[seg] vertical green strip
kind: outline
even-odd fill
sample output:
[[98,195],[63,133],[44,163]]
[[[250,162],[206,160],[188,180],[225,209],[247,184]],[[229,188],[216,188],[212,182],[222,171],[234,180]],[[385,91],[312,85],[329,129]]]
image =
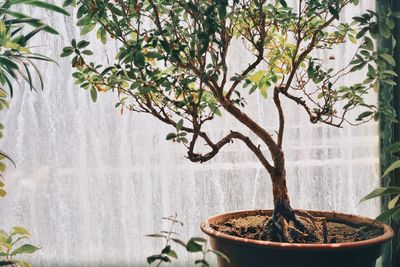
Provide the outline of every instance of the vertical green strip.
[[[400,75],[400,20],[396,20],[396,25],[394,33],[394,36],[397,42],[394,51],[394,56],[396,60],[397,64],[396,69],[396,73]],[[400,121],[400,80],[397,78],[397,85],[394,89],[393,94],[393,106],[397,113],[397,120]],[[392,261],[392,266],[400,266],[400,254],[397,248],[397,244],[399,244],[400,240],[397,240],[400,238],[400,234],[397,234],[393,243],[392,252],[393,250]],[[395,142],[400,142],[400,123],[395,123],[394,128],[393,136]],[[400,170],[396,170],[392,185],[396,186],[400,186]],[[400,0],[393,0],[392,6],[392,10],[398,12],[400,11]],[[399,225],[393,225],[395,233],[399,233],[400,229]]]
[[[397,141],[400,141],[400,129],[399,124],[394,123],[393,118],[393,114],[399,114],[400,102],[399,86],[394,87],[381,84],[379,94],[379,106],[385,111],[383,116],[381,116],[380,121],[381,150],[381,172],[388,168],[395,159],[393,156],[385,152],[388,147]],[[400,262],[396,253],[396,246],[395,248],[396,241],[386,246],[383,256],[383,267],[397,267]],[[400,10],[400,1],[396,0],[377,0],[377,10],[378,14],[386,14],[389,10],[396,11]],[[385,50],[390,53],[393,53],[397,62],[400,62],[399,45],[399,41],[393,51],[393,40],[389,40],[381,36],[379,42],[379,50]],[[395,184],[399,185],[398,173],[394,175],[397,177],[388,177],[382,181],[382,186],[395,185]],[[393,33],[395,40],[400,40],[400,25],[399,21],[396,21],[396,26]],[[390,199],[387,197],[382,200],[383,210],[387,209],[387,205]],[[400,74],[400,63],[396,68],[396,72]],[[398,226],[393,225],[396,229]]]

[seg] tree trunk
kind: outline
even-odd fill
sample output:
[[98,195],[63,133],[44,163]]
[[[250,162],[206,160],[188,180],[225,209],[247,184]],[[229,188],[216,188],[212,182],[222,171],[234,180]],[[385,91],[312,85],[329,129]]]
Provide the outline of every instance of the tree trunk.
[[290,206],[290,202],[286,180],[285,160],[284,155],[282,149],[275,154],[277,155],[273,155],[272,154],[275,166],[274,167],[274,172],[270,173],[272,182],[273,190],[274,204],[275,216],[280,214],[286,217],[286,213],[292,211]]
[[283,205],[286,206],[290,206],[290,203],[286,181],[285,173],[284,173],[278,177],[272,177],[273,194],[274,200],[274,207],[277,208]]
[[284,156],[282,151],[277,151],[279,152],[272,156],[275,164],[273,172],[270,173],[273,187],[274,207],[273,216],[264,224],[264,231],[260,238],[263,240],[279,242],[299,243],[318,242],[322,243],[322,239],[316,235],[317,228],[314,229],[310,229],[299,220],[291,206],[287,188],[285,167],[284,160]]
[[282,216],[288,220],[294,220],[294,213],[290,205],[290,201],[286,182],[286,173],[284,169],[279,172],[279,176],[272,175],[271,179],[272,179],[273,192],[274,202],[274,217],[277,217]]

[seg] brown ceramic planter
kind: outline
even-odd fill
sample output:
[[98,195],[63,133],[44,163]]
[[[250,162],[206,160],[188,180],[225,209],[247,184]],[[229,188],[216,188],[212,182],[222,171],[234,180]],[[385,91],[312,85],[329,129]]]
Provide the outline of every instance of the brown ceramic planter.
[[334,244],[294,244],[263,241],[241,238],[227,235],[216,231],[210,225],[218,223],[223,223],[232,218],[248,216],[260,214],[271,215],[273,210],[253,210],[228,213],[214,216],[202,222],[201,227],[202,231],[210,237],[210,242],[213,249],[223,252],[230,260],[230,264],[222,259],[218,259],[219,267],[374,267],[376,263],[377,258],[381,255],[384,243],[392,239],[393,235],[393,231],[389,226],[374,220],[368,218],[334,212],[320,211],[308,211],[313,215],[319,217],[325,217],[328,221],[346,223],[350,225],[361,226],[370,226],[383,229],[385,234],[369,240],[350,243]]

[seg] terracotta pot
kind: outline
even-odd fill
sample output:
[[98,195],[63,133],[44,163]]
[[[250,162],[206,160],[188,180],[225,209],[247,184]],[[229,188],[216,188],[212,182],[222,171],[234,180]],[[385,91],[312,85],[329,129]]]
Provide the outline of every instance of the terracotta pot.
[[214,216],[202,222],[201,227],[202,231],[210,237],[210,242],[213,249],[223,252],[230,260],[230,264],[220,257],[218,260],[219,267],[374,267],[377,259],[382,253],[384,243],[392,239],[393,235],[393,231],[389,226],[374,220],[368,218],[334,212],[320,211],[308,211],[313,215],[319,217],[324,217],[331,222],[338,222],[356,226],[370,226],[383,229],[385,234],[369,240],[350,243],[332,244],[299,244],[281,243],[248,239],[231,236],[218,232],[209,226],[213,224],[223,223],[232,218],[242,217],[262,214],[271,216],[273,210],[253,210],[228,213]]

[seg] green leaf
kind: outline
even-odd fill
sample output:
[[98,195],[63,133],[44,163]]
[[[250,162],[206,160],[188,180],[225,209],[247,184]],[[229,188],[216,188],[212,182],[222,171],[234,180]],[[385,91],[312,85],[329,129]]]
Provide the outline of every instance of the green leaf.
[[6,168],[6,165],[2,162],[0,162],[0,172],[4,172]]
[[258,71],[251,75],[248,79],[254,83],[258,84],[266,73],[267,72],[263,70],[259,70],[261,71]]
[[180,119],[176,125],[176,131],[178,132],[182,129],[184,121],[182,120],[184,119]]
[[83,40],[82,40],[77,44],[77,48],[80,49],[82,49],[86,47],[90,44],[90,42]]
[[4,189],[0,189],[0,197],[4,197],[8,194],[7,193]]
[[145,236],[147,237],[162,238],[167,238],[167,236],[160,234],[150,234]]
[[166,140],[171,140],[177,137],[176,133],[170,133],[166,136]]
[[374,43],[370,38],[366,37],[365,37],[365,44],[366,48],[370,51],[374,51]]
[[268,94],[267,90],[268,90],[267,86],[264,85],[260,87],[260,92],[263,98],[266,98],[264,99],[268,98]]
[[14,226],[13,229],[13,233],[25,236],[30,236],[31,234],[24,228],[20,226]]
[[96,91],[95,87],[92,87],[90,91],[91,98],[93,102],[96,102],[97,100],[97,89]]
[[156,52],[147,52],[145,55],[145,57],[150,58],[162,58],[162,55]]
[[351,42],[351,43],[356,44],[357,44],[357,40],[354,36],[349,34],[348,37]]
[[103,27],[100,27],[97,32],[96,35],[97,38],[100,39],[103,44],[106,44],[107,42],[107,34],[106,29],[105,31]]
[[170,49],[169,45],[166,41],[162,40],[160,42],[162,47],[167,54],[170,54]]
[[17,66],[14,62],[7,58],[3,56],[1,56],[0,59],[0,64],[5,66],[11,69],[18,69],[18,64]]
[[383,37],[387,39],[391,36],[391,32],[389,27],[388,26],[384,24],[380,24],[379,27],[381,33]]
[[360,200],[360,203],[367,200],[382,196],[387,195],[400,194],[400,187],[383,187],[376,189],[372,192]]
[[388,203],[388,208],[391,209],[395,207],[400,197],[400,194],[396,196]]
[[176,259],[178,258],[177,254],[174,250],[170,250],[167,254],[167,255]]
[[171,261],[167,256],[157,255],[153,255],[149,257],[147,257],[147,263],[150,264],[151,264],[156,261],[159,260],[163,262],[171,262]]
[[192,239],[191,240],[190,239],[186,245],[186,248],[188,252],[193,252],[191,253],[200,252],[202,251],[202,245],[197,243]]
[[397,77],[399,75],[397,73],[392,70],[387,70],[383,71],[383,73],[388,75]]
[[187,138],[178,138],[177,141],[178,143],[182,143],[181,142],[185,144],[187,144],[189,142]]
[[66,57],[71,55],[74,51],[72,50],[65,50],[67,51],[63,51],[60,55],[60,57]]
[[285,8],[289,7],[288,6],[286,1],[284,0],[279,0],[279,3]]
[[33,245],[29,244],[26,244],[14,250],[11,254],[11,255],[24,254],[29,253],[33,253],[40,249],[40,248],[37,247]]
[[89,50],[85,50],[81,53],[83,54],[88,55],[93,55],[93,52]]
[[63,7],[66,7],[74,4],[74,0],[65,0],[63,4]]
[[84,35],[90,32],[94,29],[96,25],[95,23],[90,23],[92,24],[88,24],[82,27],[80,33],[82,35]]
[[381,57],[387,61],[390,65],[395,66],[396,66],[396,62],[393,56],[388,54],[381,54],[380,57]]
[[361,113],[356,120],[359,121],[363,120],[365,118],[370,116],[374,114],[375,113],[371,111],[368,111]]
[[[33,21],[26,23],[36,28],[42,28],[43,31],[53,34],[58,34],[58,31],[51,27],[41,21]],[[4,11],[4,12],[16,18],[32,18],[22,13],[17,12],[9,10]]]
[[393,13],[392,11],[392,16],[396,18],[400,19],[400,12],[396,11],[394,11]]
[[382,83],[384,83],[390,86],[395,86],[398,84],[396,82],[390,79],[385,79],[380,81],[382,81]]
[[398,217],[400,214],[400,205],[392,209],[390,209],[384,212],[376,218],[378,221],[385,222],[387,223],[390,219],[394,217]]
[[392,164],[384,173],[382,177],[382,178],[386,176],[393,171],[399,168],[400,168],[400,160],[398,160],[393,163]]
[[385,150],[386,153],[396,153],[400,152],[400,142],[396,142]]
[[172,246],[168,245],[162,250],[162,254],[166,254],[171,251],[171,247]]
[[[34,0],[30,0],[32,1],[19,1],[22,4],[24,4],[38,7],[46,9],[63,14],[64,15],[69,16],[70,14],[64,9],[60,7],[50,3],[42,1]],[[11,3],[13,4],[18,1],[12,1]]]

